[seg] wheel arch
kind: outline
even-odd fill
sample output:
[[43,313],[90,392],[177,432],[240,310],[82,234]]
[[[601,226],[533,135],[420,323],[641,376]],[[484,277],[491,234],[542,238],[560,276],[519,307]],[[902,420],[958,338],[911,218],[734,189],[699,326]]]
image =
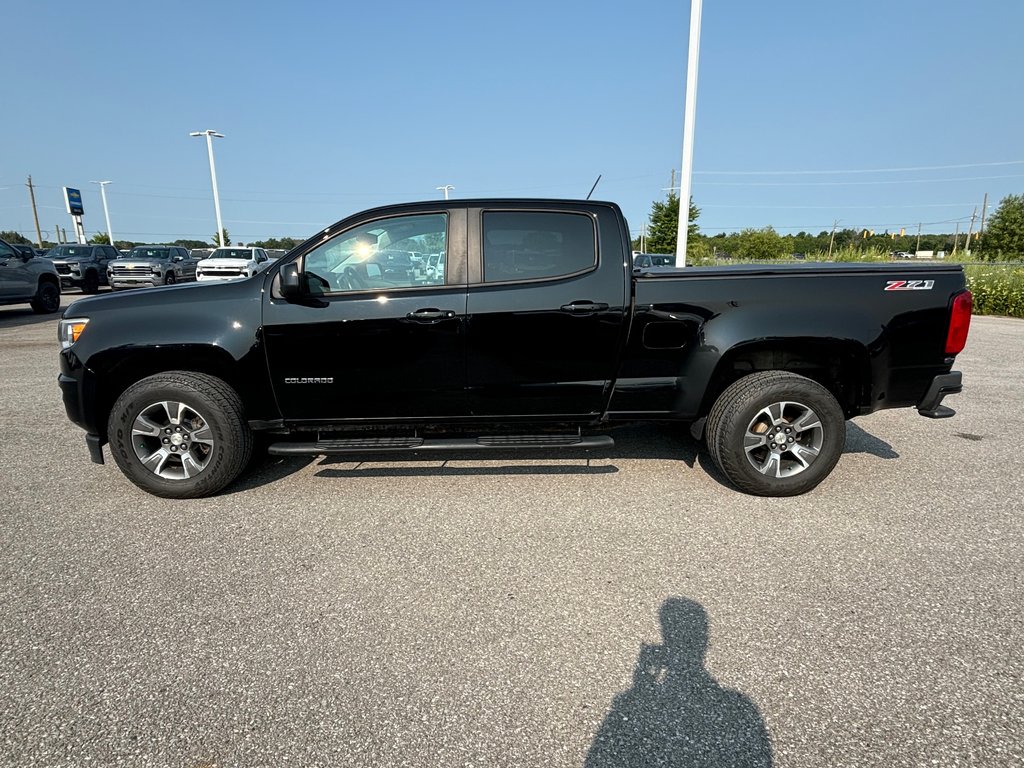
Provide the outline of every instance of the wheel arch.
[[94,394],[95,411],[94,420],[97,427],[103,431],[102,437],[106,438],[106,425],[114,404],[123,392],[134,383],[153,375],[175,371],[206,374],[222,380],[242,396],[241,377],[237,363],[225,349],[212,345],[174,345],[155,348],[113,352],[90,361],[90,366],[96,374],[95,380],[97,384]]
[[833,394],[847,418],[860,414],[866,401],[870,399],[871,379],[870,356],[862,343],[851,340],[804,338],[759,340],[735,345],[722,355],[710,376],[700,407],[700,416],[707,415],[718,398],[732,383],[749,374],[772,370],[786,371],[804,376],[817,382]]

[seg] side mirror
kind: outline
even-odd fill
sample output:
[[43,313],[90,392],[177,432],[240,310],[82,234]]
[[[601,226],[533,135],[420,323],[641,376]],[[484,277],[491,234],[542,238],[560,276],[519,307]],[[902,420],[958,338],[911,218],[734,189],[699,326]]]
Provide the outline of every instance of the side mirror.
[[298,267],[296,263],[292,262],[283,266],[280,272],[280,293],[285,299],[290,301],[300,298],[302,294],[300,277]]

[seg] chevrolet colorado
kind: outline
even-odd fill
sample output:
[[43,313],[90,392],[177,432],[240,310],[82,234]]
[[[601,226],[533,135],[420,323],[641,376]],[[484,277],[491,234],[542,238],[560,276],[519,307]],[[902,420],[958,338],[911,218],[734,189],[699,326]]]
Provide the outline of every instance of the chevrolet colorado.
[[[848,264],[751,265],[697,268],[633,268],[627,224],[616,204],[588,201],[488,199],[401,204],[361,212],[326,228],[263,271],[240,280],[83,299],[66,308],[60,326],[60,386],[69,418],[84,429],[92,461],[102,463],[105,443],[128,479],[159,496],[185,498],[215,494],[239,475],[251,455],[254,432],[269,435],[272,455],[304,455],[497,449],[597,449],[613,445],[606,429],[616,423],[672,420],[689,426],[731,482],[747,493],[780,497],[809,491],[829,475],[844,449],[846,420],[884,408],[913,407],[931,419],[954,415],[942,399],[961,390],[961,374],[951,369],[967,338],[972,301],[960,265]],[[435,271],[394,268],[416,253],[442,254]]]

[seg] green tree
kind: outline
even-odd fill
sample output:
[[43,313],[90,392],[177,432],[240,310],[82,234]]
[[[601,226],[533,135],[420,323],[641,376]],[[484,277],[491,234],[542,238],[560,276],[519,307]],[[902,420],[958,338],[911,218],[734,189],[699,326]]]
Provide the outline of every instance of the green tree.
[[108,234],[104,233],[95,233],[92,237],[89,242],[96,245],[105,245],[110,244],[110,240]]
[[[676,249],[678,231],[680,202],[678,195],[670,192],[666,201],[653,201],[651,210],[649,230],[647,240],[647,251],[653,253],[674,253]],[[700,210],[696,207],[691,198],[689,206],[688,229],[688,239],[698,234],[699,228],[695,223],[700,214]]]
[[0,239],[1,239],[10,244],[31,244],[30,240],[19,233],[15,231],[4,231],[0,233]]
[[743,229],[737,237],[735,254],[738,258],[752,260],[759,260],[776,259],[783,255],[785,248],[783,240],[773,228],[769,226],[759,229]]
[[[222,231],[223,237],[223,242],[226,247],[231,245],[231,242],[228,231],[225,227]],[[220,246],[220,241],[216,233],[211,239],[215,246]]]
[[1024,254],[1024,194],[1020,195],[1010,195],[1002,199],[998,208],[990,219],[982,238],[984,256],[989,260]]
[[189,249],[197,249],[208,248],[209,246],[205,241],[193,239],[179,239],[172,242],[172,244],[178,246]]
[[303,241],[292,237],[282,237],[280,238],[272,238],[252,243],[253,246],[268,249],[290,250]]

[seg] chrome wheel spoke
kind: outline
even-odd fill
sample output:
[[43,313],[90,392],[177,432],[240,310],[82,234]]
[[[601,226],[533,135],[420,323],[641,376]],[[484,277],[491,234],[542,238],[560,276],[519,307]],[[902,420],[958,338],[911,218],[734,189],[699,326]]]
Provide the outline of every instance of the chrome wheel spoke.
[[167,415],[170,424],[175,426],[180,425],[184,408],[184,404],[180,402],[164,401],[161,404]]
[[744,449],[748,454],[753,450],[765,446],[766,440],[764,435],[753,433],[749,429],[744,436]]
[[780,455],[774,452],[769,452],[763,463],[759,465],[755,465],[758,470],[761,474],[768,475],[778,478],[781,477],[781,459]]
[[186,452],[180,455],[183,473],[185,478],[189,478],[199,473],[204,467],[194,460],[191,454]]
[[136,419],[133,425],[132,436],[140,436],[159,437],[162,430],[161,426],[148,419],[145,414],[140,414]]
[[792,427],[798,432],[800,432],[821,427],[820,421],[812,409],[806,409],[796,420],[792,422]]
[[804,468],[808,467],[818,455],[819,451],[812,446],[807,446],[797,443],[791,445],[789,451]]
[[160,448],[144,458],[140,457],[143,465],[158,475],[162,473],[171,454],[171,452],[165,448]]
[[191,437],[193,442],[196,443],[212,446],[213,442],[212,430],[208,424],[204,424],[201,428],[192,433]]

